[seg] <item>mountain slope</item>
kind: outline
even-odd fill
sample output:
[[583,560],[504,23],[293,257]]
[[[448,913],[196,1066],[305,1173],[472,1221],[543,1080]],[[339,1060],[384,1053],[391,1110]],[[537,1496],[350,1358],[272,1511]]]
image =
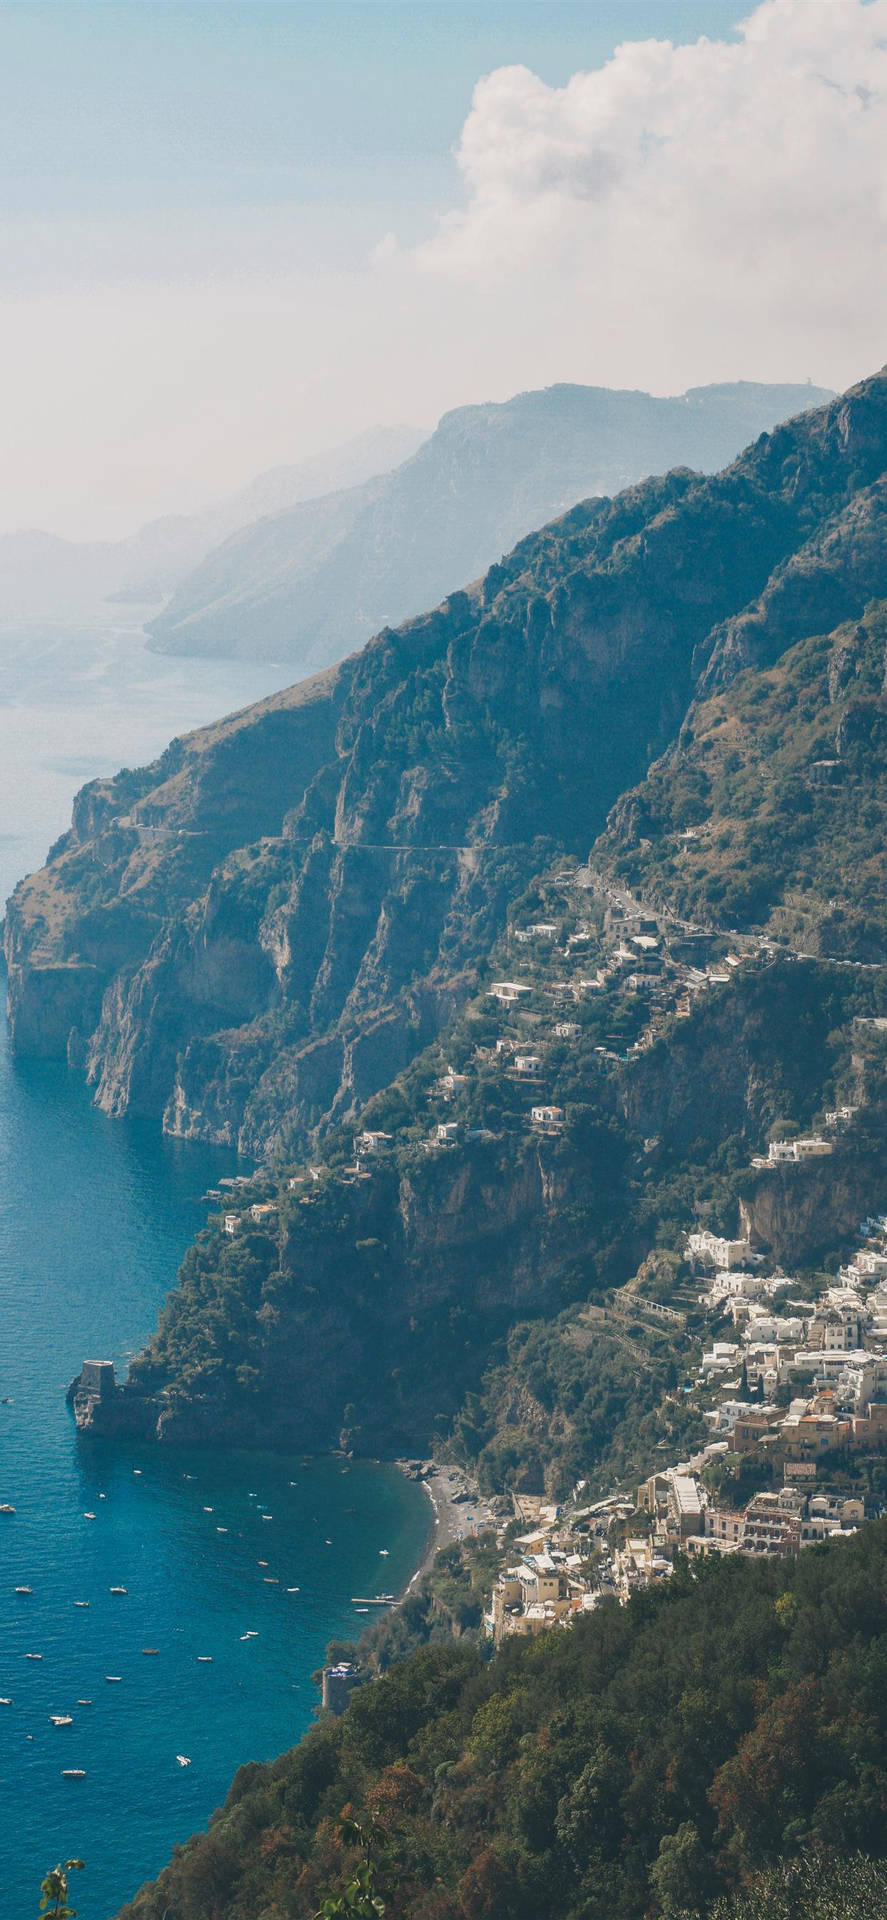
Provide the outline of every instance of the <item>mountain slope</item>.
[[[257,1914],[309,1920],[329,1887],[341,1888],[359,1861],[351,1818],[367,1833],[390,1920],[635,1920],[709,1914],[713,1897],[786,1856],[807,1857],[815,1885],[817,1862],[857,1852],[882,1856],[887,1743],[883,1674],[887,1651],[883,1611],[887,1550],[883,1520],[854,1537],[786,1559],[707,1561],[697,1576],[682,1568],[661,1592],[645,1592],[533,1641],[511,1642],[489,1662],[464,1645],[428,1647],[355,1695],[341,1720],[328,1719],[271,1766],[244,1765],[208,1833],[194,1837],[155,1882],[141,1889],[120,1920],[252,1920]],[[846,1875],[844,1898],[814,1910],[855,1917],[881,1908],[852,1900],[853,1875]],[[779,1904],[778,1913],[812,1914],[800,1888],[801,1906]]]
[[156,767],[84,789],[72,828],[42,872],[16,890],[6,918],[10,1008],[16,1047],[85,1061],[105,1108],[163,1114],[169,1130],[262,1147],[358,1108],[464,999],[502,924],[506,900],[540,868],[544,843],[582,854],[603,827],[607,811],[675,737],[701,685],[727,684],[751,649],[777,658],[819,614],[861,617],[867,599],[887,591],[883,543],[875,536],[887,437],[887,380],[880,375],[833,404],[777,430],[713,480],[680,471],[606,501],[588,502],[519,546],[471,592],[379,639],[335,671],[176,744]]
[[696,389],[675,399],[567,385],[520,395],[503,404],[466,407],[448,414],[418,453],[383,481],[343,497],[323,499],[246,529],[207,557],[150,627],[162,651],[294,660],[304,672],[337,660],[380,628],[419,613],[455,586],[470,582],[523,536],[585,496],[614,493],[644,476],[681,465],[714,472],[765,427],[831,396],[811,387],[738,384]]
[[31,529],[0,534],[0,627],[15,621],[52,617],[71,619],[94,611],[106,598],[151,603],[166,597],[214,546],[250,523],[336,489],[361,486],[411,457],[426,437],[424,431],[407,427],[375,428],[338,447],[295,464],[270,469],[211,508],[195,514],[169,514],[153,520],[123,540],[77,542]]

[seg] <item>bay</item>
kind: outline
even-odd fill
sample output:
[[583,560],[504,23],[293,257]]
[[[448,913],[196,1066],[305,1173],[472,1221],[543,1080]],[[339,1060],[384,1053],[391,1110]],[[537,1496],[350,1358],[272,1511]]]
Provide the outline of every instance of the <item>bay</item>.
[[[309,1726],[318,1697],[311,1679],[330,1637],[354,1638],[367,1620],[350,1605],[352,1596],[400,1591],[423,1556],[431,1522],[427,1497],[391,1467],[209,1450],[193,1454],[78,1437],[63,1390],[85,1358],[113,1358],[120,1372],[148,1335],[186,1247],[206,1217],[200,1194],[237,1164],[231,1153],[162,1139],[154,1128],[104,1118],[65,1066],[11,1060],[5,1021],[0,1021],[0,1497],[17,1511],[0,1517],[0,1700],[0,1798],[0,1885],[5,1913],[30,1920],[45,1868],[72,1854],[86,1860],[74,1893],[80,1920],[106,1920],[220,1804],[238,1765],[281,1752]],[[274,669],[156,660],[117,617],[105,630],[34,637],[0,661],[0,887],[4,896],[68,822],[72,794],[86,777],[150,758],[175,733],[273,689]]]

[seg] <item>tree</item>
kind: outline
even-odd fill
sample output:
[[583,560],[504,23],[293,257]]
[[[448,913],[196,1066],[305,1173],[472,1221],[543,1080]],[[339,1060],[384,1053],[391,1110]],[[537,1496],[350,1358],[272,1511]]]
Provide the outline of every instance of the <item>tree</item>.
[[657,1896],[659,1913],[667,1920],[686,1920],[699,1914],[705,1902],[710,1883],[709,1862],[695,1825],[691,1822],[684,1822],[672,1833],[662,1837],[657,1859],[650,1872],[650,1882]]
[[41,1884],[41,1892],[40,1915],[52,1920],[76,1920],[76,1909],[70,1906],[68,1900],[68,1876],[71,1871],[83,1869],[85,1862],[76,1858],[71,1858],[60,1864],[46,1874]]
[[379,1866],[374,1857],[374,1847],[382,1832],[372,1815],[366,1822],[344,1816],[339,1823],[339,1836],[344,1843],[358,1846],[362,1857],[360,1863],[348,1871],[339,1889],[328,1893],[314,1915],[314,1920],[381,1920],[387,1906],[382,1895]]

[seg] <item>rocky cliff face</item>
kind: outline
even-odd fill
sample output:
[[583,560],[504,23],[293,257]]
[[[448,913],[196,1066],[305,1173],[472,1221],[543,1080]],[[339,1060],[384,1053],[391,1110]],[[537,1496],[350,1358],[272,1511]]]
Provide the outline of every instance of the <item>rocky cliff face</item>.
[[832,553],[842,613],[882,585],[874,506],[887,448],[887,381],[879,376],[836,403],[768,435],[713,481],[683,471],[578,508],[520,545],[471,592],[379,639],[340,668],[176,744],[154,767],[85,789],[70,833],[9,904],[6,939],[13,1040],[21,1051],[62,1052],[85,1066],[105,1110],[151,1113],[174,1132],[237,1143],[251,1151],[304,1141],[314,1127],[352,1112],[426,1041],[467,995],[502,923],[505,904],[555,848],[585,851],[615,800],[677,735],[703,674],[727,682],[738,666],[737,623],[767,636],[754,644],[777,657],[815,613],[814,575],[830,607],[837,603],[816,557]]

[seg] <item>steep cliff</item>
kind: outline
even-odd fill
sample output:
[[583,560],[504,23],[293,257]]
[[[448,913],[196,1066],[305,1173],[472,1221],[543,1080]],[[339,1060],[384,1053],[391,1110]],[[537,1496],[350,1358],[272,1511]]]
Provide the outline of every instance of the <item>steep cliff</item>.
[[6,924],[14,1044],[83,1061],[106,1110],[152,1113],[174,1132],[231,1141],[251,1151],[303,1144],[313,1128],[357,1111],[464,1003],[502,925],[506,903],[557,849],[584,852],[617,799],[676,738],[701,684],[726,686],[752,655],[769,663],[836,618],[861,620],[867,600],[887,589],[878,514],[887,443],[887,380],[879,375],[828,407],[778,428],[713,480],[682,471],[580,507],[522,543],[475,588],[374,642],[338,669],[173,746],[155,767],[83,790],[72,827],[42,872],[16,890]]

